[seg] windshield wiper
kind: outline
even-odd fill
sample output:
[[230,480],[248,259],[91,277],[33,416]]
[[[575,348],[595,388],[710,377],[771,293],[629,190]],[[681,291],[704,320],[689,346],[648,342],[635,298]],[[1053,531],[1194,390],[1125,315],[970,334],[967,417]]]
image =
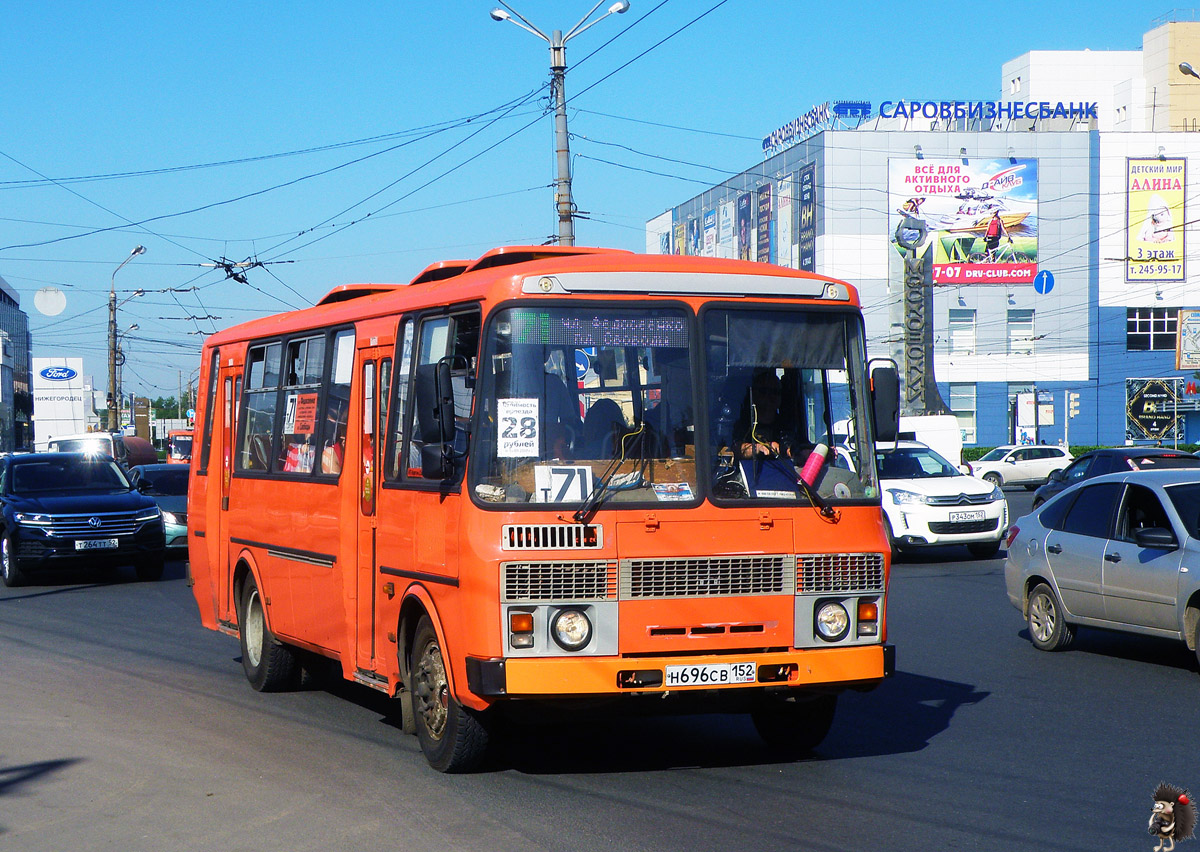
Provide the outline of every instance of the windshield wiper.
[[638,442],[639,446],[644,446],[645,427],[640,419],[635,425],[635,430],[621,435],[618,441],[619,453],[595,482],[591,491],[571,516],[577,523],[586,524],[591,515],[597,510],[609,492],[631,489],[641,486],[643,478],[641,471],[637,470],[617,476],[616,472],[622,463],[627,460],[625,453],[626,439],[632,439]]

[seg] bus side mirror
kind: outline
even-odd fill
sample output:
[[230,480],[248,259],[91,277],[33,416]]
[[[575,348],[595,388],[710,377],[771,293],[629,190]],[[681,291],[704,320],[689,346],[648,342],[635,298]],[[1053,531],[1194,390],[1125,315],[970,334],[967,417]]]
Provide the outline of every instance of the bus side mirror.
[[871,398],[871,410],[874,423],[876,440],[883,442],[896,441],[899,430],[899,379],[898,372],[894,364],[879,364],[872,368],[870,374]]

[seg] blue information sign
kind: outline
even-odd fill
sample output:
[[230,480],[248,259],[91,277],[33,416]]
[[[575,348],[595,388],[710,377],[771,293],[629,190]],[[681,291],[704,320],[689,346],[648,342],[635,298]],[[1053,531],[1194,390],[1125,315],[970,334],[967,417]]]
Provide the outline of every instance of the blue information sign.
[[1043,295],[1047,294],[1053,289],[1054,283],[1054,276],[1049,270],[1041,270],[1036,275],[1033,282],[1033,285],[1036,292]]

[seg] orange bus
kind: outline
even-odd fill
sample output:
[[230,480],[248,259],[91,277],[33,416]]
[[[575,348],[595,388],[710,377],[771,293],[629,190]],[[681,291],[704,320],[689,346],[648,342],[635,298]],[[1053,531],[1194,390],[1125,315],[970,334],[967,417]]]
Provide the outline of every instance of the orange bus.
[[192,451],[193,432],[190,428],[185,430],[168,430],[167,442],[166,463],[173,463],[186,464],[190,462]]
[[[469,771],[482,759],[498,705],[657,697],[665,708],[748,711],[763,738],[782,753],[801,754],[820,742],[830,727],[840,690],[872,687],[894,670],[894,649],[885,640],[889,557],[874,461],[874,439],[894,439],[899,390],[894,364],[868,373],[862,316],[855,289],[839,281],[764,264],[586,248],[506,247],[471,261],[437,262],[406,285],[343,285],[309,308],[249,322],[211,336],[204,345],[189,504],[191,582],[204,626],[239,637],[246,676],[257,691],[289,689],[321,656],[336,661],[344,677],[392,695],[430,764],[440,771]],[[854,443],[829,451],[838,421],[847,421]]]

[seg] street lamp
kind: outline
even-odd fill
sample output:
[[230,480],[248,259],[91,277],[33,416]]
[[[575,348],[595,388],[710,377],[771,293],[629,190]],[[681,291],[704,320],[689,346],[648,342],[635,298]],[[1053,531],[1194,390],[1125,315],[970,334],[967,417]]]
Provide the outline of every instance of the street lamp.
[[[109,312],[109,371],[108,394],[108,410],[107,419],[109,432],[114,431],[117,426],[117,380],[116,376],[117,366],[117,337],[116,312],[118,307],[115,290],[115,276],[123,266],[135,257],[146,252],[146,248],[138,244],[113,272],[110,281]],[[123,304],[133,297],[143,295],[144,291],[139,289],[119,304]]]
[[574,229],[573,225],[574,205],[572,196],[565,96],[565,48],[566,42],[612,14],[626,12],[631,4],[626,0],[619,0],[611,5],[603,15],[587,22],[605,0],[600,0],[565,35],[558,29],[548,36],[504,2],[499,0],[502,8],[494,8],[489,15],[496,21],[508,21],[546,41],[550,46],[552,85],[552,93],[555,103],[555,146],[557,162],[557,177],[555,183],[555,202],[559,220],[558,241],[560,245],[574,246]]
[[1185,75],[1195,77],[1200,79],[1200,74],[1187,62],[1181,62],[1178,67],[1181,73]]

